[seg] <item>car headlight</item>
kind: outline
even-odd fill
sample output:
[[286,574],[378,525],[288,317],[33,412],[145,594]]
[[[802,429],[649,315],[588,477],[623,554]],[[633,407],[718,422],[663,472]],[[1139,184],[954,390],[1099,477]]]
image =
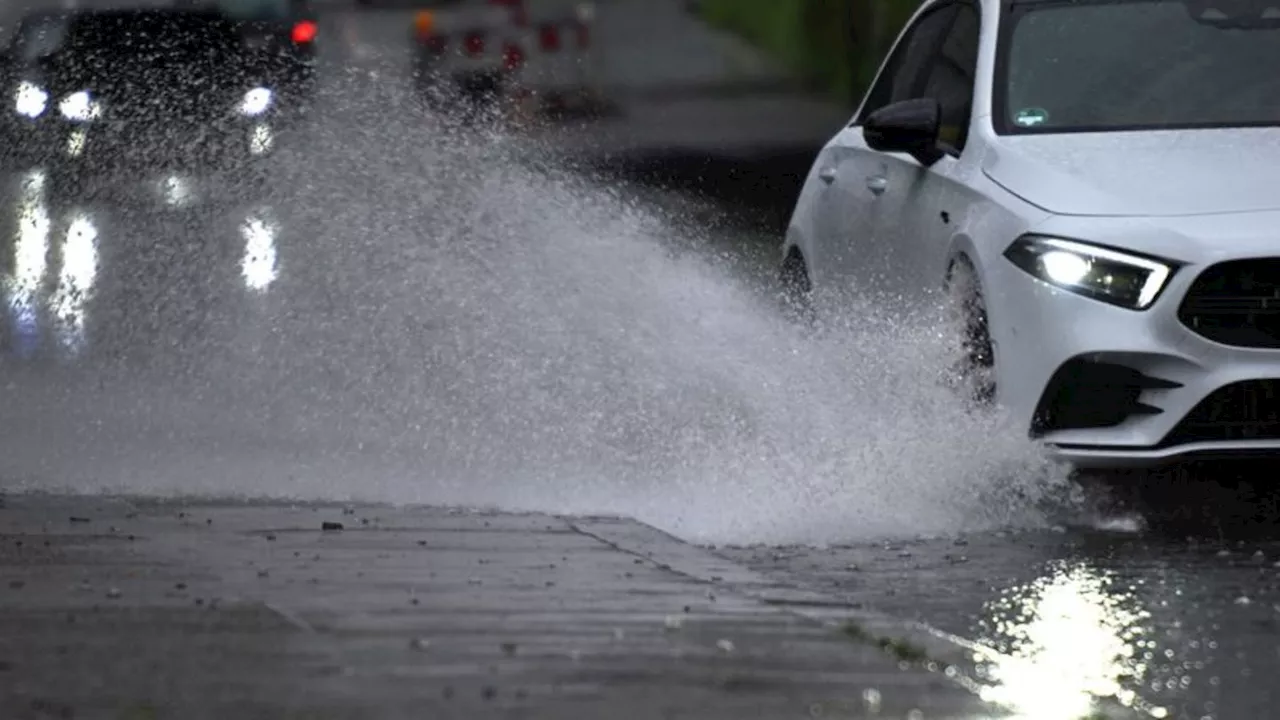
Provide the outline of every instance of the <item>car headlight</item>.
[[1097,300],[1133,310],[1144,310],[1153,304],[1178,267],[1176,263],[1077,241],[1045,236],[1025,235],[1014,242],[1004,254],[1012,263],[1037,278],[1054,286]]
[[273,94],[270,89],[263,87],[256,87],[246,92],[243,98],[239,109],[241,114],[249,117],[261,115],[269,109],[273,101]]
[[59,111],[64,118],[74,121],[88,121],[97,119],[101,114],[101,107],[99,102],[92,98],[88,91],[79,91],[66,96],[59,104]]
[[14,101],[14,109],[18,114],[31,118],[36,118],[43,114],[47,108],[49,96],[45,90],[34,83],[26,80],[19,82],[15,90]]

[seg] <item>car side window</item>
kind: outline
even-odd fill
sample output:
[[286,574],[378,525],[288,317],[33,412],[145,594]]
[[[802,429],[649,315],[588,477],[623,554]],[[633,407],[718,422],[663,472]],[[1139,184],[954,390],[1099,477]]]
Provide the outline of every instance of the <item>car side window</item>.
[[920,97],[925,77],[944,34],[951,24],[956,8],[956,4],[947,4],[936,8],[921,16],[900,39],[868,95],[861,111],[853,124],[858,126],[873,112],[892,103]]
[[922,95],[939,101],[941,107],[940,142],[959,153],[966,143],[970,122],[979,45],[980,17],[975,7],[966,3],[959,5],[955,18],[934,59]]

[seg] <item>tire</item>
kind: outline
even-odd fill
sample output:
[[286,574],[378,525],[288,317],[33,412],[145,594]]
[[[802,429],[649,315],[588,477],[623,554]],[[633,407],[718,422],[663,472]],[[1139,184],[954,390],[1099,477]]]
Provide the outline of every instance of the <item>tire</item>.
[[953,385],[967,401],[978,407],[987,407],[994,404],[996,396],[996,372],[994,346],[989,331],[988,318],[980,281],[973,265],[967,258],[961,257],[953,261],[947,279],[948,320],[956,346],[957,358],[949,370]]
[[781,266],[779,274],[779,283],[784,311],[789,318],[803,325],[811,327],[817,323],[816,310],[814,305],[812,284],[803,255],[797,250],[793,248],[787,255]]

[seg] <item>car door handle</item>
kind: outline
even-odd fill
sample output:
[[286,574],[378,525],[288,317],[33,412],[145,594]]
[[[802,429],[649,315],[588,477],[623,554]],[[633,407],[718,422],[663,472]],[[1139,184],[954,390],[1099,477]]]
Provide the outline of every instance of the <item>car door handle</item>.
[[818,174],[820,180],[827,184],[832,184],[837,179],[838,173],[837,168],[833,166],[829,166],[821,169]]
[[878,196],[885,192],[888,186],[887,177],[880,175],[867,176],[866,183],[867,187],[873,194]]

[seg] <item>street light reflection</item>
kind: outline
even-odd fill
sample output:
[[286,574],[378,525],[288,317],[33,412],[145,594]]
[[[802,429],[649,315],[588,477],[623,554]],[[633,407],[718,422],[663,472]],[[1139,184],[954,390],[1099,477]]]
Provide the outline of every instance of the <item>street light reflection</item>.
[[247,287],[255,291],[263,291],[277,278],[277,262],[276,239],[278,232],[278,225],[264,213],[251,213],[241,225],[240,231],[245,243],[245,248],[242,263],[242,274]]
[[979,653],[987,685],[981,692],[983,699],[1014,709],[1016,716],[1041,720],[1072,720],[1093,714],[1098,701],[1110,699],[1159,719],[1167,716],[1167,709],[1147,704],[1132,688],[1140,687],[1148,669],[1143,659],[1144,623],[1150,616],[1133,597],[1114,588],[1111,577],[1082,563],[1055,563],[1045,577],[1010,591],[986,606],[986,652]]
[[251,131],[249,139],[250,151],[253,155],[262,155],[269,151],[274,146],[274,134],[270,126],[263,124],[256,124]]
[[38,294],[46,271],[51,221],[44,197],[45,175],[38,171],[24,176],[17,204],[17,232],[13,270],[5,283],[7,299],[19,345],[25,350],[37,337],[39,322]]
[[76,128],[70,132],[67,139],[66,152],[70,157],[78,157],[82,155],[88,140],[88,132],[82,128]]
[[170,175],[162,179],[160,183],[160,189],[165,203],[176,207],[188,205],[193,201],[195,193],[191,183],[188,179],[178,175]]
[[86,307],[91,295],[98,268],[97,240],[98,234],[97,228],[87,215],[77,215],[71,220],[64,237],[60,252],[61,268],[58,286],[52,301],[55,317],[58,323],[60,339],[69,350],[77,351],[82,347],[85,337]]

